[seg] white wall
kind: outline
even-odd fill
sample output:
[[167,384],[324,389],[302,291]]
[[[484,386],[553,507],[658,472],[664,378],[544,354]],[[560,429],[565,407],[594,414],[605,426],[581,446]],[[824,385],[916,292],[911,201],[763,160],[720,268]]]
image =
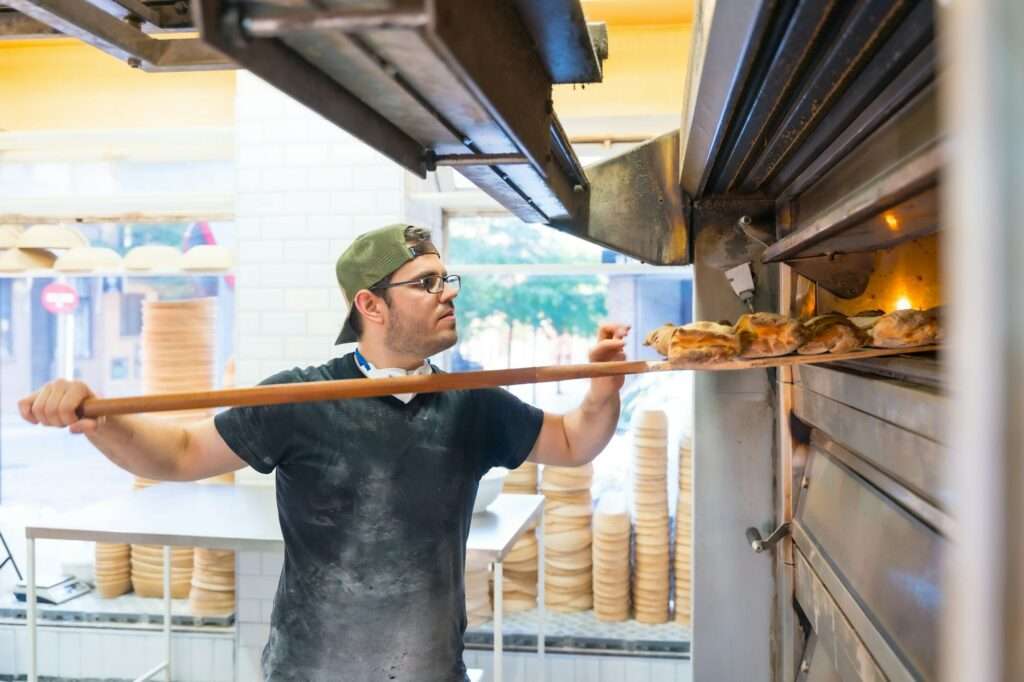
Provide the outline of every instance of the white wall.
[[[358,233],[409,218],[440,233],[440,212],[407,203],[405,170],[249,73],[239,71],[236,90],[237,158],[236,224],[238,234],[236,320],[237,381],[240,386],[253,384],[282,369],[323,363],[335,354],[333,345],[344,316],[344,303],[333,271],[336,259]],[[238,477],[241,483],[268,482],[251,469]]]

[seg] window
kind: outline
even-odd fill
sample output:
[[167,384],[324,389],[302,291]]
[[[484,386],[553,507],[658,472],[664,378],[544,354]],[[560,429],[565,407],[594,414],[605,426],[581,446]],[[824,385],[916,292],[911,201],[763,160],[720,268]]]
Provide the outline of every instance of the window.
[[[445,259],[450,271],[463,275],[463,286],[456,303],[460,341],[447,357],[451,371],[586,363],[601,321],[623,322],[632,326],[627,349],[628,358],[657,359],[656,353],[642,345],[645,332],[667,321],[686,323],[692,318],[692,276],[689,268],[662,268],[643,265],[621,255],[542,225],[525,224],[507,214],[448,215]],[[692,403],[689,372],[628,377],[623,392],[623,409],[615,437],[595,463],[595,495],[610,487],[628,487],[629,423],[637,410],[655,408],[667,410],[672,425],[671,444],[690,429]],[[509,389],[521,398],[547,411],[564,412],[577,407],[589,385],[587,380],[514,386]]]

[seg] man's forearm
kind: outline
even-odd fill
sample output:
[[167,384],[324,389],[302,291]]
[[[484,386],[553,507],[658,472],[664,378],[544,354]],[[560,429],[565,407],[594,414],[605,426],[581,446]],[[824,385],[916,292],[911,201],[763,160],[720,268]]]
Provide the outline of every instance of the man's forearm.
[[183,427],[174,422],[143,416],[132,415],[106,418],[92,435],[87,436],[91,443],[118,466],[138,476],[159,480],[176,480],[180,479],[181,463],[188,449],[188,433]]
[[576,464],[581,465],[593,460],[607,445],[615,431],[620,411],[620,399],[617,391],[597,394],[592,388],[587,393],[581,405],[564,416],[564,426],[569,449]]

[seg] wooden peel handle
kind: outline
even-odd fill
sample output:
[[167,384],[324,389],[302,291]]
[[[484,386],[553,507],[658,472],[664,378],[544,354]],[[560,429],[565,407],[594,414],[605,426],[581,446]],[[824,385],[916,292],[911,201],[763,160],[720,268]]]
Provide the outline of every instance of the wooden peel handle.
[[575,365],[549,366],[455,373],[446,373],[377,379],[356,379],[268,385],[201,392],[186,392],[105,399],[94,398],[84,401],[78,414],[84,418],[136,413],[203,409],[219,407],[262,405],[384,396],[402,393],[424,393],[526,384],[643,373],[666,364],[643,361],[614,361]]

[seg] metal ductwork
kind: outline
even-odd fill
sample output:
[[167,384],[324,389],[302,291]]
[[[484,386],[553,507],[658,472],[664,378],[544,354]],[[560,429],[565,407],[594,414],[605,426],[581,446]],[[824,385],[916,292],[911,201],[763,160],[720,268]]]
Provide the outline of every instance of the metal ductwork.
[[182,0],[173,3],[149,4],[137,0],[5,0],[4,4],[13,10],[0,11],[0,38],[43,37],[63,34],[83,41],[136,68],[153,72],[234,69],[234,64],[199,39],[193,38],[162,40],[152,37],[150,33],[187,30],[192,27],[188,4]]
[[577,0],[459,2],[455,0],[396,0],[369,2],[288,3],[198,0],[198,25],[204,40],[243,66],[420,177],[440,165],[451,165],[525,222],[549,222],[579,218],[587,209],[588,181],[552,109],[552,83],[600,81],[601,64]]

